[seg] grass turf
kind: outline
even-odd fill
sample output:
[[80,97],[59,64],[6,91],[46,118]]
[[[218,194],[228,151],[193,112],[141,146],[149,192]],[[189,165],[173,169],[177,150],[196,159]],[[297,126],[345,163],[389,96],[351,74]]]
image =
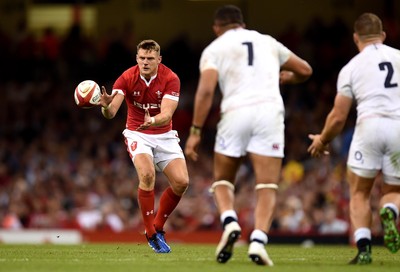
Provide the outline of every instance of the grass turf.
[[[232,260],[225,264],[220,264],[216,262],[214,257],[215,245],[171,244],[172,252],[168,254],[156,254],[145,244],[93,244],[71,245],[18,245],[0,244],[0,271],[43,271],[62,272],[66,271],[105,272],[129,271],[136,272],[144,271],[149,272],[178,272],[183,271],[187,272],[240,271],[263,271],[267,269],[271,271],[311,272],[316,271],[331,272],[361,271],[361,267],[357,265],[347,265],[348,261],[356,255],[356,249],[350,246],[316,246],[308,248],[303,248],[299,245],[268,245],[267,250],[275,265],[274,267],[259,266],[251,262],[247,255],[247,246],[236,246]],[[362,266],[362,272],[382,270],[386,272],[399,271],[400,259],[400,253],[392,254],[387,249],[376,245],[373,249],[373,264]]]

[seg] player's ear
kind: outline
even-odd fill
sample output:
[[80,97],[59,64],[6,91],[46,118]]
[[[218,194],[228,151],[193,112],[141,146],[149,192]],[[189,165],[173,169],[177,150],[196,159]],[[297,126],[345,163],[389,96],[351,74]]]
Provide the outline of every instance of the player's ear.
[[386,34],[383,30],[381,34],[382,43],[383,42],[384,42],[386,38]]
[[356,45],[358,45],[359,41],[359,38],[357,34],[355,33],[353,33],[353,40]]
[[215,24],[212,26],[213,30],[214,33],[217,37],[220,36],[220,26],[216,24]]

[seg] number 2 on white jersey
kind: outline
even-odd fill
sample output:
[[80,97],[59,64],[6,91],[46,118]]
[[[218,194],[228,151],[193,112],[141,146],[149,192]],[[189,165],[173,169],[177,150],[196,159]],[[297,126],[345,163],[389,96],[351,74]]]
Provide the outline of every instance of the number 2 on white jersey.
[[392,78],[393,76],[394,70],[391,62],[383,62],[379,63],[379,69],[382,71],[387,70],[387,73],[386,78],[384,84],[385,88],[391,88],[396,87],[399,85],[396,83],[391,83]]

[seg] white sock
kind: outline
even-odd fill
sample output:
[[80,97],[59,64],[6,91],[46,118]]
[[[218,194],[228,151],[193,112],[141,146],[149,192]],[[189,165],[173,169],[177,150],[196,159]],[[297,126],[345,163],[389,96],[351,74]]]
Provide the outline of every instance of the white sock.
[[253,230],[250,236],[250,241],[255,240],[255,239],[261,241],[265,244],[269,243],[268,242],[268,237],[266,233],[258,229],[254,229],[256,230]]
[[354,233],[354,238],[356,242],[360,240],[361,239],[365,238],[371,240],[371,230],[368,228],[358,228]]
[[395,212],[396,220],[399,216],[399,210],[397,206],[393,203],[387,203],[382,207],[387,208],[389,208]]
[[220,217],[221,222],[223,223],[227,217],[231,217],[235,219],[237,222],[238,218],[236,212],[233,210],[228,210],[224,212],[223,212]]

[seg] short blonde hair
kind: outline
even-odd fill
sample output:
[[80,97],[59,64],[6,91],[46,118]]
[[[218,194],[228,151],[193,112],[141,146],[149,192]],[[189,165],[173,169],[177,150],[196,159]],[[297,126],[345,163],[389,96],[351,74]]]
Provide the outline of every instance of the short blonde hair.
[[154,51],[158,53],[159,54],[161,54],[161,50],[160,46],[156,41],[149,39],[148,39],[140,42],[137,46],[137,52],[141,49],[148,51]]

